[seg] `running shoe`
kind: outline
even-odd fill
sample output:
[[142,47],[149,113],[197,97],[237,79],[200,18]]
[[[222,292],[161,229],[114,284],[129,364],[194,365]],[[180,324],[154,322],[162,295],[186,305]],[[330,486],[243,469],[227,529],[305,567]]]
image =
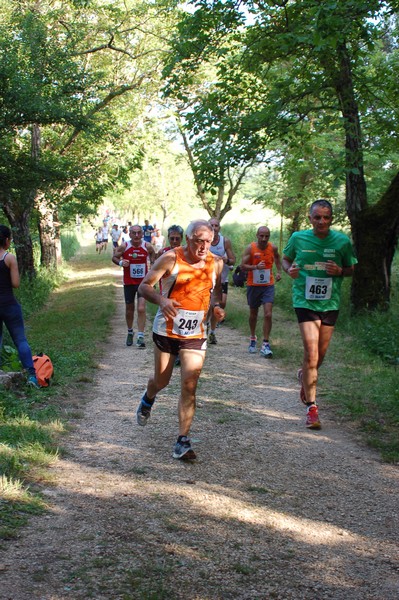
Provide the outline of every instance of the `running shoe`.
[[146,347],[145,343],[144,338],[143,336],[139,336],[137,337],[136,346],[138,348],[144,348]]
[[256,353],[257,349],[256,348],[256,340],[250,340],[250,344],[248,348],[248,352],[251,353]]
[[210,345],[211,344],[216,345],[217,343],[217,341],[215,333],[211,332],[209,335],[208,340]]
[[321,429],[321,424],[319,418],[318,412],[318,408],[316,404],[312,404],[308,407],[307,411],[306,420],[306,427],[310,429]]
[[145,402],[143,397],[141,400],[136,413],[137,420],[137,424],[141,426],[145,426],[150,418],[152,406]]
[[133,344],[134,333],[132,332],[128,332],[126,340],[126,345],[128,346],[132,346]]
[[192,460],[196,459],[196,455],[193,449],[192,449],[190,440],[185,435],[179,438],[174,447],[173,455],[172,455],[174,459]]
[[268,342],[263,342],[260,351],[260,355],[266,358],[271,358],[273,357],[273,353]]
[[40,386],[38,382],[37,377],[34,375],[30,375],[27,381],[27,383],[28,385],[36,388],[40,388]]
[[302,368],[297,370],[297,378],[301,386],[300,395],[300,399],[303,404],[307,405],[307,402],[305,392],[303,385],[303,372]]

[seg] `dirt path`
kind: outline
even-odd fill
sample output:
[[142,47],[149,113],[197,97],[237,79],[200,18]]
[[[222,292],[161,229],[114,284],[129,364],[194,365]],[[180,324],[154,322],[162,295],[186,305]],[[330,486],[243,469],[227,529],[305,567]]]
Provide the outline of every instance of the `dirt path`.
[[177,430],[178,369],[169,388],[160,395],[148,427],[138,428],[134,413],[152,366],[152,341],[145,350],[125,347],[124,305],[121,301],[96,382],[88,392],[82,392],[85,414],[65,443],[67,453],[54,468],[57,485],[44,491],[52,507],[49,513],[33,521],[0,555],[0,599],[14,600],[109,599],[265,600],[270,599],[399,600],[399,559],[398,468],[382,464],[377,455],[359,446],[350,434],[339,429],[325,408],[321,410],[323,431],[307,432],[303,425],[303,407],[299,404],[297,382],[280,369],[277,357],[270,362],[247,353],[247,339],[225,325],[219,329],[219,344],[209,348],[198,396],[199,405],[192,433],[199,459],[194,465],[172,460],[171,453]]

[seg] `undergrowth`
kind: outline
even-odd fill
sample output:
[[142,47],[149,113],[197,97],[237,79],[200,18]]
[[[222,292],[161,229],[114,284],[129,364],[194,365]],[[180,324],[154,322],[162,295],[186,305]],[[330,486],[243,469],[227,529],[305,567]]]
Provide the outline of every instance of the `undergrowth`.
[[[23,525],[30,514],[39,512],[46,507],[37,488],[37,483],[51,485],[51,465],[57,456],[60,437],[67,429],[69,410],[68,391],[81,381],[93,381],[96,373],[97,349],[109,332],[109,324],[115,309],[113,279],[109,273],[110,253],[94,258],[86,255],[93,252],[92,247],[84,250],[74,261],[74,270],[63,270],[56,275],[39,270],[36,279],[28,285],[24,281],[19,297],[24,312],[27,337],[33,353],[44,352],[50,356],[54,365],[54,376],[49,388],[34,389],[21,385],[10,390],[1,390],[0,407],[0,540],[12,537],[19,526]],[[15,350],[9,339],[2,352],[5,369],[22,369]],[[93,314],[95,314],[95,326],[93,326]]]

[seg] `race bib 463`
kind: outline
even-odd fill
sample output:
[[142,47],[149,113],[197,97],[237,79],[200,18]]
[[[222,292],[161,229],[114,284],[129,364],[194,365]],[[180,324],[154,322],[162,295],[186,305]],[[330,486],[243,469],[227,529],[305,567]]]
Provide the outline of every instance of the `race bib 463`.
[[306,287],[305,296],[307,300],[328,300],[331,298],[332,288],[332,278],[320,278],[308,276],[306,278]]

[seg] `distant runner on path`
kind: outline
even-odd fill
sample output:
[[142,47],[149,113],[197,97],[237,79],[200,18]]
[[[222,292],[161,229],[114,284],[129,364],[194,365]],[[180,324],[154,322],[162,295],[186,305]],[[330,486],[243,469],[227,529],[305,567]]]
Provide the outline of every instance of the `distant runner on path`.
[[143,235],[145,243],[146,242],[151,243],[152,237],[154,231],[154,227],[150,224],[148,219],[146,219],[144,223],[145,223],[142,227]]
[[330,230],[333,216],[332,205],[326,199],[318,199],[310,206],[309,219],[313,229],[293,233],[283,251],[283,269],[293,280],[293,305],[296,312],[303,343],[304,351],[302,368],[298,372],[298,378],[301,384],[300,399],[307,406],[306,427],[312,429],[321,429],[316,400],[316,389],[319,369],[327,351],[339,313],[341,284],[344,277],[352,276],[357,259],[354,255],[350,239],[343,233]]
[[[260,355],[266,358],[272,358],[273,354],[269,342],[269,338],[272,327],[272,312],[274,300],[274,281],[281,281],[281,260],[276,246],[270,242],[270,231],[268,227],[262,225],[256,232],[257,241],[248,245],[243,254],[241,268],[248,272],[247,283],[247,299],[250,311],[249,320],[250,336],[249,353],[256,353],[256,329],[259,307],[263,306],[263,340],[260,351]],[[275,263],[277,268],[276,278],[274,280],[273,269]]]
[[[147,388],[137,409],[137,423],[144,427],[148,422],[157,393],[167,386],[171,377],[176,357],[180,354],[181,368],[181,394],[178,405],[179,427],[179,435],[172,456],[177,459],[195,459],[196,456],[188,436],[195,412],[197,383],[203,366],[207,344],[205,328],[209,309],[221,320],[226,315],[220,306],[221,294],[221,275],[224,262],[209,251],[213,236],[213,230],[208,221],[198,220],[190,223],[186,231],[186,244],[161,255],[144,279],[139,288],[139,293],[147,300],[159,306],[153,325],[154,355],[154,373],[148,382]],[[162,280],[161,293],[156,290],[155,285]]]
[[148,259],[152,265],[155,258],[155,253],[152,245],[142,240],[143,232],[140,225],[134,225],[129,227],[130,241],[123,243],[115,249],[112,259],[113,263],[123,268],[123,278],[127,331],[126,346],[132,346],[134,335],[133,326],[134,318],[135,298],[137,293],[137,321],[138,329],[136,345],[139,348],[145,348],[144,333],[146,318],[146,314],[145,301],[138,291],[139,285],[142,281],[148,270]]

